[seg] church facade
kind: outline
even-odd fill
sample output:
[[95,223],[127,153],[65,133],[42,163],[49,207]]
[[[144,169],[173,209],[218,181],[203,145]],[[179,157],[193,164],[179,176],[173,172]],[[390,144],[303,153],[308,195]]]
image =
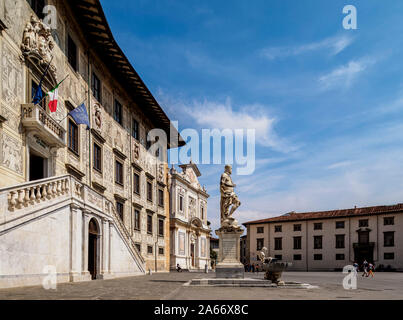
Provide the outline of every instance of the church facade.
[[[166,155],[168,149],[185,144],[176,130],[170,125],[170,121],[130,63],[114,39],[99,1],[5,0],[0,3],[0,217],[0,288],[40,284],[50,269],[55,270],[57,281],[61,282],[108,278],[141,274],[147,271],[169,271],[170,265],[168,166],[162,155]],[[162,129],[168,137],[176,135],[177,145],[162,146],[152,153],[147,135],[154,128]],[[37,104],[31,103],[39,85],[45,93],[59,85],[56,113],[49,110],[49,97],[45,97]],[[86,108],[90,127],[80,124],[68,114],[82,103]],[[44,5],[51,5],[49,12],[53,14],[51,24],[44,23]]]
[[205,266],[211,269],[210,256],[210,235],[211,231],[207,217],[207,200],[209,196],[205,188],[200,185],[198,179],[201,175],[197,165],[191,162],[185,165],[179,165],[183,172],[179,172],[172,166],[169,177],[170,199],[170,262],[171,270],[173,270],[179,265],[182,269],[191,271],[204,270]]

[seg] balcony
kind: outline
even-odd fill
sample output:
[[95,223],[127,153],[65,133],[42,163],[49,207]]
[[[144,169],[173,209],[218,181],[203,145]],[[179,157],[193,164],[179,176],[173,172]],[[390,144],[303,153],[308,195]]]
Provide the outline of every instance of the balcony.
[[355,249],[370,248],[374,248],[375,246],[375,242],[367,242],[363,243],[353,243],[353,248]]
[[38,105],[30,104],[23,104],[22,107],[22,125],[29,131],[33,131],[44,141],[53,147],[65,147],[65,136],[66,132],[64,128],[55,120],[44,110]]

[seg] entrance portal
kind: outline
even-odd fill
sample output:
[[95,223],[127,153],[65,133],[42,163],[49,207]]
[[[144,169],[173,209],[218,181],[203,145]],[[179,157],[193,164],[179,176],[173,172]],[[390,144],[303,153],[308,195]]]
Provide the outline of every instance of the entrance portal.
[[97,224],[95,220],[96,219],[91,219],[89,223],[89,227],[88,248],[88,271],[90,272],[92,280],[96,279],[97,275],[98,263],[98,241],[99,233]]
[[192,242],[191,247],[191,255],[192,267],[195,267],[195,246]]
[[32,181],[43,179],[47,177],[47,159],[44,158],[33,153],[30,153],[29,167],[29,180]]

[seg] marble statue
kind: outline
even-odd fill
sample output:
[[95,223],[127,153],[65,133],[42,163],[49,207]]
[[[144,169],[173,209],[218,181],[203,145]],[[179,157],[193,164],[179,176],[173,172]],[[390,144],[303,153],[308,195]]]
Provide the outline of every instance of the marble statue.
[[235,211],[241,204],[237,196],[234,191],[234,189],[236,186],[233,182],[231,177],[232,171],[231,165],[226,165],[224,173],[221,175],[220,184],[221,201],[220,202],[221,224],[221,230],[233,231],[237,231],[241,229],[236,220],[232,216]]

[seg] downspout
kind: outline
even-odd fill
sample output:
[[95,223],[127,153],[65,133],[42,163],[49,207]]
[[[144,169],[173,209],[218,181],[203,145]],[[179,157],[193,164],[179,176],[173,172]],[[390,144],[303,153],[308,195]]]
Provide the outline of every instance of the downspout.
[[87,70],[88,74],[88,78],[87,82],[88,88],[87,93],[88,109],[89,115],[90,130],[88,130],[89,140],[88,138],[89,150],[89,181],[88,185],[92,188],[92,176],[91,155],[91,129],[92,125],[91,116],[92,116],[91,109],[91,105],[90,100],[91,96],[91,79],[90,56],[89,49],[87,49],[87,54],[88,66]]
[[307,273],[309,271],[309,267],[308,260],[309,259],[308,254],[308,220],[306,220],[306,269]]

